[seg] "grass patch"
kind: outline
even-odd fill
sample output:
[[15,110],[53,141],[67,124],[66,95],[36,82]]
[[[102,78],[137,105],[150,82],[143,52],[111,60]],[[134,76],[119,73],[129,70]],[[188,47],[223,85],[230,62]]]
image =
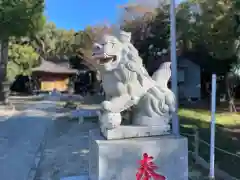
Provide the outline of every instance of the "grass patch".
[[[208,122],[208,124],[211,120],[211,115],[210,111],[198,109],[188,109],[180,108],[178,113],[180,117],[188,119],[197,119],[203,122]],[[231,126],[233,126],[240,125],[240,114],[238,113],[228,113],[226,112],[222,113],[218,113],[217,111],[216,116],[216,124],[221,125],[226,127]]]
[[[240,152],[240,115],[236,113],[218,112],[216,115],[216,143],[215,141],[216,146],[220,148],[228,151],[235,154]],[[193,134],[196,127],[198,128],[200,137],[203,140],[209,143],[210,139],[210,126],[211,116],[210,112],[206,110],[196,109],[186,109],[180,108],[179,113],[181,132]],[[240,178],[240,173],[239,168],[240,162],[240,158],[235,157],[221,152],[221,151],[216,150],[215,153],[216,162],[216,166],[225,171],[236,178]],[[209,146],[205,145],[204,143],[200,143],[200,147],[199,151],[201,157],[202,157],[209,162]],[[192,146],[194,139],[191,137],[189,137],[189,149],[193,150],[193,146]],[[238,129],[239,131],[234,131]]]

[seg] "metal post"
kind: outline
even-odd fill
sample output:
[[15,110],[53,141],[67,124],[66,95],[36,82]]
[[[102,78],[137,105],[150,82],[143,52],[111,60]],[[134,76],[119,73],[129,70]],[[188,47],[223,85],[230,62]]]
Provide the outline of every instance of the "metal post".
[[198,159],[199,155],[199,132],[198,128],[195,129],[194,142],[194,149],[195,163],[197,163],[199,158]]
[[179,134],[179,127],[178,110],[178,89],[177,70],[177,64],[176,45],[176,27],[175,8],[175,0],[171,0],[170,11],[170,23],[171,37],[170,41],[171,47],[171,68],[172,72],[171,77],[171,84],[172,90],[174,93],[176,97],[176,111],[173,115],[172,124],[172,130],[173,134],[178,136]]
[[216,103],[216,76],[214,73],[212,76],[212,86],[211,103],[211,131],[210,148],[210,168],[209,175],[210,179],[214,179],[215,177],[215,166],[214,168],[215,162],[215,119]]

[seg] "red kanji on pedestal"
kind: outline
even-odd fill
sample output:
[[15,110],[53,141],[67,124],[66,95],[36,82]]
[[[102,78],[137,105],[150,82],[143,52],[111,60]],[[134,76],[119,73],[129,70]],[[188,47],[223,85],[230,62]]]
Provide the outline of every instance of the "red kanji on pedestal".
[[153,158],[154,157],[147,155],[149,154],[145,153],[143,155],[143,159],[139,161],[140,167],[138,168],[138,172],[136,174],[136,180],[152,180],[150,179],[157,180],[167,180],[166,177],[159,174],[154,171],[158,169],[158,167],[152,162]]

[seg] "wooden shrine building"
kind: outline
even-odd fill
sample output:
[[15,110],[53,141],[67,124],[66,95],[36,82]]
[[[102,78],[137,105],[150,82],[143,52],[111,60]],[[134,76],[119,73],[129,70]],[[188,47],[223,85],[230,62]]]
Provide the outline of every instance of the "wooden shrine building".
[[63,92],[68,90],[69,81],[71,76],[73,76],[77,74],[77,70],[75,69],[70,68],[68,62],[66,66],[66,64],[58,64],[50,61],[42,60],[41,65],[33,69],[33,77],[35,77],[39,80],[40,84],[40,91],[51,91],[54,89],[59,90],[57,91]]

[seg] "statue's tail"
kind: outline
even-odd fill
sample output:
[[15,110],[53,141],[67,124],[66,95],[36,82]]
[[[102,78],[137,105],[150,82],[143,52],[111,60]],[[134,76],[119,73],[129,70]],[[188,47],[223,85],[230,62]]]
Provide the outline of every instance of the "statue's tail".
[[176,97],[174,93],[170,90],[168,90],[165,96],[165,100],[167,105],[168,105],[169,109],[169,112],[170,114],[176,111]]
[[169,80],[171,76],[171,62],[165,62],[163,63],[162,63],[156,72],[152,75],[152,78],[155,82],[156,80],[157,85],[162,87],[163,88],[168,88],[167,85]]
[[139,109],[145,110],[140,112],[144,113],[142,112],[146,113],[146,115],[150,117],[153,116],[163,116],[168,114],[170,117],[172,113],[175,112],[176,101],[174,93],[171,90],[167,89],[164,90],[157,87],[154,87],[149,91],[147,96],[143,97],[143,99],[140,99],[145,103],[139,103],[141,104],[141,108]]
[[155,81],[156,81],[157,86],[160,86],[163,91],[164,89],[165,93],[165,103],[167,106],[170,113],[175,111],[176,106],[175,108],[176,101],[174,93],[169,89],[167,85],[168,85],[168,81],[170,80],[171,74],[171,62],[166,62],[162,63],[156,72],[152,75],[152,79]]

